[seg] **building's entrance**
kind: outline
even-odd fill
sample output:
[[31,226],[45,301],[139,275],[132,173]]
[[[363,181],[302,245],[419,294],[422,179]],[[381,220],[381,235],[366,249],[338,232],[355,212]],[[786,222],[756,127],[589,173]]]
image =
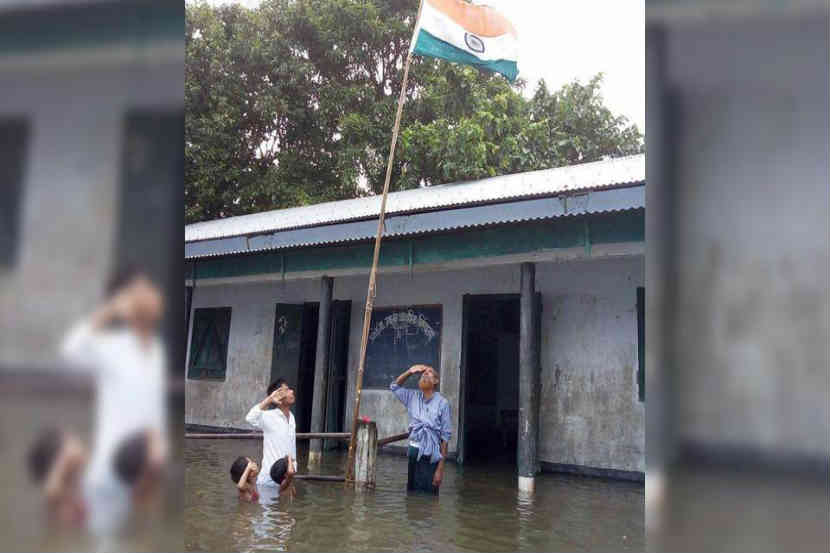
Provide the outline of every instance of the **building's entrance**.
[[[328,377],[327,382],[327,400],[325,405],[324,432],[343,432],[345,415],[349,340],[351,309],[351,301],[333,301],[332,306],[332,319]],[[335,449],[344,444],[341,440],[323,440],[324,449]]]
[[276,304],[271,374],[270,381],[280,377],[285,378],[295,389],[296,402],[294,408],[294,412],[297,432],[308,432],[310,427],[314,369],[316,354],[317,331],[319,304],[315,303],[303,304]]
[[518,294],[503,295],[468,295],[464,296],[461,386],[461,402],[459,440],[459,460],[465,464],[498,462],[514,464],[516,459],[518,428],[519,341],[520,331],[520,300]]
[[[297,432],[309,432],[313,402],[314,381],[319,315],[319,303],[276,304],[271,374],[271,381],[281,376],[295,387],[296,403],[294,409]],[[330,365],[328,369],[328,379],[325,421],[325,432],[342,432],[346,377],[350,302],[332,301],[332,312]]]

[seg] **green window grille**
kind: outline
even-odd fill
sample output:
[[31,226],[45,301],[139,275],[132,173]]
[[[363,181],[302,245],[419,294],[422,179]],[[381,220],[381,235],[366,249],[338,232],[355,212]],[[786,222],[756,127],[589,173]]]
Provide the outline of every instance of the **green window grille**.
[[231,307],[222,307],[220,308],[200,308],[194,310],[188,374],[188,379],[225,380],[226,373],[231,311]]

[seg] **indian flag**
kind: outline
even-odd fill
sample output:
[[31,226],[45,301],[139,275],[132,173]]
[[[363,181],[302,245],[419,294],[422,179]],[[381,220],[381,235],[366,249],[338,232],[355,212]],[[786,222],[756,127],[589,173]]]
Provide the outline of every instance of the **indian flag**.
[[420,18],[416,25],[411,51],[415,54],[443,59],[453,62],[476,66],[504,75],[512,83],[518,74],[517,60],[518,56],[517,34],[509,20],[489,6],[471,4],[463,0],[423,0]]

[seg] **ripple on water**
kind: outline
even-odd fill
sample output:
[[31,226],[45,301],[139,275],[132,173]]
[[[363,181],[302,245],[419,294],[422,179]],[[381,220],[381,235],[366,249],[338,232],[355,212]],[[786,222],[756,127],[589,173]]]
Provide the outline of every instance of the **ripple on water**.
[[[302,481],[297,483],[298,493],[296,500],[263,498],[260,504],[239,503],[228,473],[229,464],[240,454],[259,459],[262,443],[255,440],[188,440],[185,449],[186,473],[185,530],[187,549],[209,551],[396,551],[474,551],[628,549],[643,549],[643,485],[560,475],[539,476],[534,497],[521,496],[515,488],[515,474],[510,467],[459,467],[448,463],[440,498],[406,494],[406,461],[404,457],[382,456],[378,459],[378,487],[372,492],[354,491],[338,483]],[[328,452],[316,473],[341,474],[346,452]],[[300,466],[304,466],[304,454],[300,452]]]

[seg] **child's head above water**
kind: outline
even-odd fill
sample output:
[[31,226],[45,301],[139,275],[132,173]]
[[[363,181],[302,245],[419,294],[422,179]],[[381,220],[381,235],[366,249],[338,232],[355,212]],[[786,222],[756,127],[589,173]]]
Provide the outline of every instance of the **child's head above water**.
[[142,489],[146,491],[162,481],[167,459],[167,451],[165,442],[159,431],[154,429],[143,429],[129,435],[118,445],[112,460],[114,471],[123,484],[133,489]]
[[40,433],[30,448],[27,458],[29,471],[35,483],[40,485],[49,483],[50,477],[55,470],[62,472],[52,481],[67,483],[80,473],[80,470],[85,463],[86,457],[83,445],[78,437],[56,428],[49,428]]
[[249,457],[241,456],[235,460],[230,469],[230,475],[233,482],[239,484],[242,476],[250,464],[252,467],[252,471],[249,471],[249,479],[253,476],[255,477],[258,473],[258,466]]
[[288,469],[288,458],[284,457],[275,461],[271,467],[270,471],[270,475],[273,481],[278,484],[282,483],[284,479]]
[[48,474],[54,465],[62,447],[63,439],[63,434],[58,430],[53,428],[43,431],[32,445],[28,454],[28,467],[32,478],[35,483],[40,484],[44,482]]
[[139,478],[143,473],[148,462],[148,439],[145,433],[138,433],[125,440],[122,444],[116,451],[114,462],[115,471],[123,483],[129,486],[135,485]]
[[51,428],[40,433],[28,451],[27,458],[28,468],[35,484],[40,487],[47,501],[47,509],[52,521],[72,527],[80,527],[85,517],[85,508],[80,489],[80,479],[87,460],[85,448],[79,437],[69,432]]

